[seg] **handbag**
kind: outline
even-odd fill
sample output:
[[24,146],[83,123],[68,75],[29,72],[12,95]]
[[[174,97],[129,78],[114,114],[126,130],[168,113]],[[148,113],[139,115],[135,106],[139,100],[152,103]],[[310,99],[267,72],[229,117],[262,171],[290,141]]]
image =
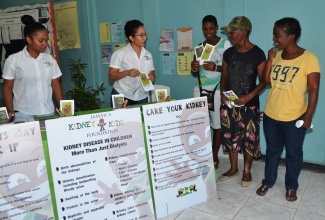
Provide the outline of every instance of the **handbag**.
[[210,91],[202,88],[202,86],[200,78],[200,72],[198,75],[199,88],[200,92],[200,97],[202,97],[206,96],[207,98],[208,107],[209,111],[214,111],[214,95],[217,88],[220,82],[218,82],[218,83],[215,87],[213,91]]

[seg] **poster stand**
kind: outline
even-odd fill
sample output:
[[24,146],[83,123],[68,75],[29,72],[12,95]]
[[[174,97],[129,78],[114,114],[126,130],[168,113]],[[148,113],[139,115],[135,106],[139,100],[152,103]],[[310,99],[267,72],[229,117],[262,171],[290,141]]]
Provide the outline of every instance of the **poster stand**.
[[[54,119],[45,121],[47,142],[43,139],[42,155],[32,157],[23,150],[21,155],[17,150],[15,157],[18,161],[37,161],[45,157],[48,178],[41,180],[50,183],[39,190],[39,194],[51,191],[52,198],[51,208],[55,219],[68,219],[70,215],[77,219],[118,219],[149,220],[163,217],[205,201],[212,196],[216,196],[215,173],[212,156],[211,136],[206,96],[190,99],[146,105],[142,106],[142,115],[139,107]],[[21,123],[22,129],[10,130],[17,125],[11,124],[0,127],[0,159],[7,158],[16,142],[19,142],[19,150],[28,149],[21,146],[20,142],[30,139],[31,134],[40,142],[40,129],[37,122]],[[29,167],[12,165],[12,169],[6,169],[6,164],[0,163],[0,171],[5,167],[6,173],[0,177],[3,188],[2,192],[0,187],[0,206],[6,204],[12,215],[18,215],[32,212],[33,205],[22,208],[18,206],[11,211],[9,198],[15,194],[3,190],[11,186],[7,178],[11,176],[19,182],[29,182],[26,176],[15,176],[15,173],[27,173]],[[42,166],[36,166],[36,174],[46,173],[45,161]],[[34,188],[27,184],[23,190],[25,194]],[[47,220],[51,219],[53,215],[49,212]]]

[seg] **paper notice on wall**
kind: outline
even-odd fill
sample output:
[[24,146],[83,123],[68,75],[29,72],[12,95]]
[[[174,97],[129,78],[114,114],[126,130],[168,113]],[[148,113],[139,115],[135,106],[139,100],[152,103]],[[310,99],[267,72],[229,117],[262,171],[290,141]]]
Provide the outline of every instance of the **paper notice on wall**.
[[175,75],[176,73],[176,53],[164,53],[162,54],[163,70],[163,75]]
[[122,48],[125,47],[125,44],[114,44],[113,46],[114,52],[117,51],[117,50]]
[[181,53],[177,53],[177,69],[178,75],[190,75],[191,73],[191,62],[193,59],[193,52],[183,52]]
[[112,49],[112,45],[102,45],[101,48],[102,48],[102,52],[101,57],[102,55],[102,64],[110,64],[111,60],[112,53],[113,53]]
[[106,22],[107,23],[101,23],[99,24],[100,40],[101,43],[106,43],[111,42],[110,27],[110,23]]
[[122,22],[120,21],[118,22],[112,22],[111,25],[112,41],[113,42],[119,42],[121,38],[123,26],[122,27]]
[[159,50],[161,51],[174,52],[174,41],[173,30],[171,29],[162,29],[160,35],[159,46]]
[[54,186],[59,219],[68,219],[70,215],[80,219],[141,219],[154,219],[154,215],[149,181],[143,130],[139,108],[132,108],[94,114],[62,118],[46,121],[47,136],[52,168]]
[[213,164],[210,127],[209,116],[206,97],[188,99],[177,101],[160,103],[142,106],[144,116],[146,135],[148,146],[149,161],[157,218],[163,217],[207,200],[208,196],[216,196],[215,171]]
[[54,9],[56,28],[56,32],[59,50],[78,48],[80,48],[81,47],[79,30],[78,20],[77,5],[77,1],[69,1],[71,2],[67,2],[54,5]]
[[178,51],[181,52],[188,51],[192,51],[193,49],[192,32],[192,28],[179,28],[177,29],[178,41]]
[[39,123],[37,122],[30,122],[26,123],[4,125],[0,126],[0,219],[53,219],[53,215],[52,203],[43,148]]

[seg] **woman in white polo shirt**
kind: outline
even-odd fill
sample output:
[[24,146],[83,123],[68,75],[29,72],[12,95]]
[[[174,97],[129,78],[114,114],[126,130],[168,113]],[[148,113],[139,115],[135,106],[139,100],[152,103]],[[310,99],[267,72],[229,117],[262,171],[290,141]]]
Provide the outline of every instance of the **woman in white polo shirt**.
[[141,82],[139,78],[140,73],[147,73],[150,81],[154,82],[155,78],[154,69],[153,59],[151,53],[144,48],[147,40],[147,35],[146,31],[142,22],[138,20],[131,20],[126,23],[124,28],[125,34],[129,42],[126,47],[120,49],[113,53],[111,60],[109,72],[109,79],[115,81],[113,87],[112,91],[112,95],[117,94],[123,94],[126,100],[128,100],[128,104],[139,104],[148,102],[148,92],[145,92],[142,86]]
[[4,103],[10,116],[14,115],[18,118],[29,118],[38,116],[54,114],[54,106],[52,98],[53,92],[58,104],[62,98],[62,91],[59,78],[62,74],[55,59],[51,55],[44,53],[48,45],[48,31],[42,24],[34,21],[33,16],[25,15],[20,19],[25,25],[24,30],[24,34],[27,44],[23,50],[17,53],[11,55],[6,59],[3,76],[4,80],[3,89],[3,93]]

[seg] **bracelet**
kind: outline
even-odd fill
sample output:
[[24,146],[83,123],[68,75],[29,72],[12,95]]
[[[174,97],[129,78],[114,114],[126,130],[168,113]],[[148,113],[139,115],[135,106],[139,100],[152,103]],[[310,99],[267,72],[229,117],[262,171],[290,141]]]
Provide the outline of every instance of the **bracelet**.
[[199,71],[199,70],[194,71],[192,67],[191,70],[191,71],[195,73]]
[[215,66],[214,71],[217,71],[218,66],[216,65],[218,64],[214,63]]

